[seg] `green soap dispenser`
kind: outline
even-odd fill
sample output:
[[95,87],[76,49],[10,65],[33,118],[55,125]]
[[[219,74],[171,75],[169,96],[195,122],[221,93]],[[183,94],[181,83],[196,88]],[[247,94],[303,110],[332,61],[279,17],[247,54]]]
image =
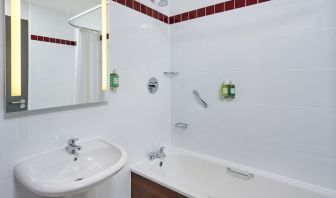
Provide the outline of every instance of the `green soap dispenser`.
[[233,82],[231,80],[229,86],[230,86],[229,93],[229,98],[234,99],[236,95],[236,89],[235,84],[231,83]]
[[114,73],[110,74],[110,87],[113,89],[115,89],[119,87],[119,76],[116,71],[117,70],[113,70],[113,72]]
[[229,98],[230,96],[230,85],[224,82],[223,83],[221,87],[221,95],[225,98]]

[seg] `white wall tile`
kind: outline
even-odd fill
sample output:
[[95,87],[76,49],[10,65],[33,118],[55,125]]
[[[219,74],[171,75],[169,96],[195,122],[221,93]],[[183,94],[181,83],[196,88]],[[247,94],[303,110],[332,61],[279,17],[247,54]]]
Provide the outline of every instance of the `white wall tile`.
[[325,70],[317,70],[291,71],[263,72],[261,78],[261,102],[267,104],[287,105],[313,107],[317,108],[336,109],[336,93],[333,91],[335,87],[336,83],[336,69],[327,69]]
[[0,193],[2,197],[7,198],[16,198],[15,193],[14,183],[13,178],[7,178],[9,179],[0,180]]
[[19,144],[18,140],[19,130],[19,123],[16,121],[6,121],[6,123],[0,123],[0,176],[0,180],[5,179],[9,179],[7,178],[13,177],[13,168],[16,162],[19,158]]
[[316,30],[283,34],[276,36],[266,36],[261,38],[260,45],[260,64],[263,69],[271,70],[292,69],[311,69],[336,68],[336,58],[334,54],[336,47],[335,45],[336,41],[336,29],[331,29],[329,30]]
[[[336,135],[335,114],[336,96],[334,92],[336,84],[335,61],[335,11],[336,2],[332,0],[274,0],[258,5],[171,25],[172,55],[172,69],[182,71],[178,77],[172,79],[172,125],[177,122],[185,122],[190,125],[187,130],[173,129],[172,138],[173,144],[193,150],[251,166],[314,184],[335,189],[335,171],[331,171],[336,164],[335,155]],[[223,100],[218,93],[222,82],[230,80],[236,84],[236,99],[232,101]],[[200,95],[210,104],[208,109],[202,109],[191,96],[190,92],[195,88],[199,89]],[[188,66],[193,61],[199,63],[196,67]],[[205,54],[205,62],[201,61]]]
[[277,142],[275,138],[273,141],[255,138],[249,140],[248,149],[252,160],[244,162],[247,164],[254,164],[254,166],[264,170],[276,173],[288,177],[325,187],[332,189],[335,189],[335,182],[336,171],[331,171],[336,165],[335,154],[334,150],[319,149],[284,143]]
[[273,0],[266,3],[260,4],[261,30],[262,35],[271,35],[275,34],[280,35],[285,33],[292,32],[307,30],[312,30],[322,28],[328,28],[336,26],[336,15],[335,11],[336,7],[336,2],[333,0]]
[[206,3],[206,0],[182,0],[184,1],[178,0],[169,0],[170,4],[169,8],[170,10],[170,14],[171,16],[196,9],[200,8],[205,7]]
[[251,6],[241,9],[217,14],[200,19],[198,23],[198,28],[202,30],[203,38],[206,42],[206,62],[207,70],[216,72],[220,71],[235,70],[249,70],[258,68],[258,18],[258,6]]
[[278,142],[303,146],[320,149],[324,149],[335,150],[336,146],[336,111],[332,110],[326,110],[311,108],[289,107],[279,106],[265,105],[260,107],[260,116],[261,114],[260,123],[261,127],[257,135],[263,139],[274,140]]

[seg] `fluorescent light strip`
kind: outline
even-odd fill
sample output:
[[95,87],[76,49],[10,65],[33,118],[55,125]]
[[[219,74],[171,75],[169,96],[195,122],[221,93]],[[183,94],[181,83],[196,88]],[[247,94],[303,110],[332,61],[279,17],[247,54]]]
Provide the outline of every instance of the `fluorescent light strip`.
[[21,96],[21,43],[21,9],[20,0],[11,0],[11,9],[10,7],[11,15],[11,96],[15,97],[16,96]]
[[102,91],[106,91],[107,89],[107,76],[108,78],[107,71],[107,4],[106,0],[102,0]]

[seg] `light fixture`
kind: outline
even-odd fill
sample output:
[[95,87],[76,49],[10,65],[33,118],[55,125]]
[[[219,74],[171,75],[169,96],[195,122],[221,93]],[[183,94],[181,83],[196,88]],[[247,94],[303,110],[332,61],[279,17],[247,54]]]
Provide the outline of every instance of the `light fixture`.
[[107,61],[108,63],[107,56],[107,4],[106,0],[102,0],[102,7],[101,5],[102,11],[102,90],[105,91],[107,90],[107,76],[108,78],[107,71],[108,73],[107,65],[108,67]]
[[10,8],[11,22],[11,96],[21,96],[21,42],[21,9],[20,0],[11,0]]

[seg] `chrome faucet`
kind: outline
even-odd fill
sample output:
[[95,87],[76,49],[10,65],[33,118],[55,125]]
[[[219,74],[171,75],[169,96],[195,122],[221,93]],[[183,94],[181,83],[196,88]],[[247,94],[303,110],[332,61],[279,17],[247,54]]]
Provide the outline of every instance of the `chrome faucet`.
[[78,138],[73,138],[68,140],[68,144],[66,148],[67,153],[69,154],[73,154],[73,155],[77,154],[77,151],[79,151],[83,148],[79,145],[76,145],[76,141],[78,141]]
[[160,150],[158,151],[152,152],[148,154],[148,156],[149,160],[154,161],[152,160],[159,159],[164,159],[166,156],[165,151],[165,147],[160,147]]

